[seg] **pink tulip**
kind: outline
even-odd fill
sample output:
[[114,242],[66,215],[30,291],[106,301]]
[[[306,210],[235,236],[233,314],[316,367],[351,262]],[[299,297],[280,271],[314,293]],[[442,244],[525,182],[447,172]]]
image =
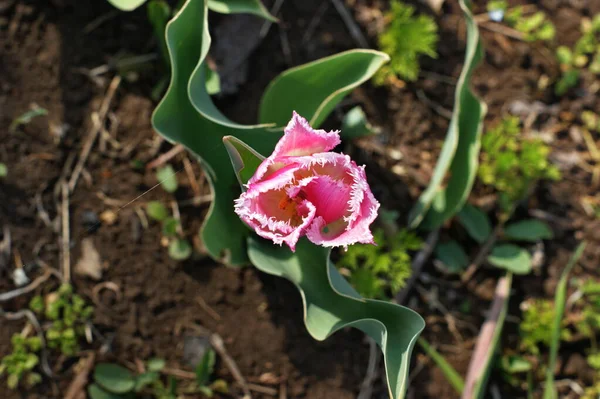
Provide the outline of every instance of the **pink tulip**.
[[367,182],[364,166],[360,167],[346,155],[329,151],[340,143],[339,131],[314,130],[305,119],[294,112],[291,120],[272,154],[263,161],[247,184],[247,189],[235,202],[235,212],[262,237],[267,238],[278,244],[286,243],[294,252],[298,239],[305,235],[313,243],[327,247],[346,246],[356,243],[375,243],[369,227],[376,217],[380,205],[373,195]]

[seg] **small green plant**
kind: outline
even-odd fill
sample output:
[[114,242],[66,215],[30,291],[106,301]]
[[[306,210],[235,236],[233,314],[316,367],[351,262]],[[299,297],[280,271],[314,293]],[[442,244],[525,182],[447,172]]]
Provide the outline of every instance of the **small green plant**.
[[41,382],[42,378],[39,373],[33,371],[39,362],[39,358],[37,354],[41,348],[41,341],[39,337],[24,337],[19,334],[14,334],[11,339],[12,348],[12,352],[0,360],[0,377],[6,374],[7,378],[7,386],[11,389],[15,389],[23,381],[25,385],[29,388]]
[[34,296],[30,302],[30,309],[36,313],[43,316],[51,322],[45,334],[48,347],[52,349],[58,349],[63,354],[69,356],[75,355],[79,348],[79,340],[85,336],[85,325],[92,317],[94,310],[92,306],[87,305],[86,301],[80,296],[73,293],[73,287],[69,284],[62,284],[57,291],[48,295],[45,300],[40,296]]
[[[520,341],[521,350],[532,355],[540,355],[540,346],[549,347],[552,341],[552,326],[554,322],[555,314],[554,304],[552,300],[542,299],[537,299],[524,302],[522,305],[523,310],[523,318],[519,326]],[[561,337],[566,340],[570,337],[569,331],[566,327],[566,323],[563,321],[563,328],[561,331]]]
[[363,245],[353,245],[342,256],[339,263],[340,267],[347,270],[350,282],[361,295],[369,298],[388,299],[390,294],[398,291],[404,286],[405,282],[411,275],[411,257],[408,251],[416,251],[422,247],[422,241],[416,234],[406,230],[402,230],[390,236],[386,236],[383,229],[377,229],[374,234],[377,246]]
[[30,109],[19,116],[13,120],[9,127],[9,132],[14,133],[19,126],[28,124],[35,118],[40,116],[44,116],[48,114],[48,111],[44,108],[41,107],[34,103],[30,105]]
[[526,15],[525,10],[522,5],[506,10],[505,17],[507,24],[524,35],[525,40],[532,42],[535,41],[549,41],[555,38],[556,31],[555,26],[547,17],[543,11],[537,11],[530,15]]
[[382,85],[399,78],[410,81],[417,80],[420,68],[419,58],[422,54],[433,58],[437,58],[436,48],[438,40],[438,28],[434,19],[426,15],[414,16],[415,8],[398,0],[391,0],[390,11],[386,14],[385,19],[387,24],[385,30],[378,37],[379,48],[384,52],[390,55],[391,59],[389,64],[385,65],[374,75],[375,84]]
[[149,217],[157,221],[162,223],[162,234],[169,242],[168,252],[170,257],[175,260],[184,260],[190,257],[192,253],[192,248],[188,241],[179,235],[179,221],[170,215],[165,205],[158,201],[152,201],[147,204],[146,210]]
[[135,393],[148,393],[157,399],[174,399],[177,397],[175,380],[170,381],[169,387],[166,387],[160,378],[160,371],[165,367],[165,361],[161,359],[151,359],[146,364],[146,371],[136,375],[132,374],[129,370],[116,364],[108,363],[101,363],[97,365],[94,370],[94,383],[88,386],[88,393],[91,399],[120,398],[128,398],[135,397]]
[[8,169],[6,165],[5,164],[0,162],[0,179],[3,178],[7,177],[8,173]]
[[578,40],[572,49],[565,46],[559,46],[556,51],[556,56],[559,63],[562,74],[560,79],[556,82],[555,89],[555,93],[560,96],[564,94],[571,88],[577,85],[579,78],[582,69],[586,69],[595,74],[600,74],[600,13],[591,20],[587,19],[583,19],[581,25],[581,31],[582,35]]
[[560,179],[560,172],[557,167],[551,164],[548,158],[551,148],[541,140],[533,138],[525,138],[521,133],[519,117],[505,116],[500,123],[486,132],[482,138],[482,150],[480,166],[478,172],[480,180],[485,184],[493,187],[498,191],[500,204],[506,212],[517,202],[525,198],[531,185],[542,179],[555,180]]

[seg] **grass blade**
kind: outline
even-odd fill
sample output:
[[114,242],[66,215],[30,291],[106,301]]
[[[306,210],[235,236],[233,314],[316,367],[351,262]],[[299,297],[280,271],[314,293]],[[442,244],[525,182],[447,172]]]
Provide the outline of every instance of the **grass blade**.
[[436,364],[440,369],[448,381],[452,386],[459,394],[463,391],[465,383],[464,381],[457,371],[448,363],[444,357],[423,338],[421,337],[417,341],[426,354],[432,358]]
[[574,265],[578,262],[584,251],[586,246],[586,242],[581,242],[575,251],[564,270],[558,283],[555,294],[555,315],[552,333],[552,340],[550,348],[550,357],[547,368],[543,399],[556,399],[558,396],[554,384],[554,371],[556,364],[560,342],[561,328],[561,323],[563,316],[565,307],[567,291],[567,284],[568,276]]

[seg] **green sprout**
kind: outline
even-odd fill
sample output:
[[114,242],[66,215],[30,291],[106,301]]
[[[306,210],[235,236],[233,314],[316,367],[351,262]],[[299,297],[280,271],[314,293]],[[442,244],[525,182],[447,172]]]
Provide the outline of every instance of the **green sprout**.
[[478,171],[479,177],[484,184],[494,187],[499,193],[499,199],[502,208],[507,211],[512,207],[514,203],[523,200],[526,196],[531,185],[542,179],[553,180],[559,180],[561,175],[557,167],[551,164],[548,158],[551,148],[539,139],[522,137],[519,118],[512,116],[505,116],[502,121],[483,135],[482,140],[482,148],[481,163]]
[[437,58],[436,48],[438,40],[438,26],[432,17],[425,15],[414,16],[415,9],[411,6],[405,4],[398,0],[392,0],[390,10],[385,17],[387,24],[384,32],[380,34],[378,38],[379,48],[384,52],[389,54],[391,58],[390,63],[382,67],[374,76],[374,83],[381,85],[399,78],[412,81],[417,80],[420,69],[419,60],[420,55],[426,55],[432,58]]
[[52,349],[58,349],[63,354],[67,356],[74,356],[79,350],[79,340],[85,336],[85,325],[91,318],[94,311],[93,307],[88,305],[82,297],[73,293],[73,287],[69,284],[63,284],[57,291],[47,296],[46,301],[40,296],[33,297],[29,306],[31,310],[40,315],[42,315],[51,322],[45,334],[48,347]]
[[505,19],[509,26],[520,32],[524,35],[525,40],[532,42],[537,41],[549,41],[555,38],[556,30],[554,24],[549,20],[544,12],[538,11],[530,15],[525,15],[523,6],[518,6],[506,11]]
[[385,236],[383,229],[377,229],[374,233],[375,241],[378,246],[368,245],[353,245],[344,253],[339,262],[339,266],[350,274],[349,280],[361,295],[369,298],[382,299],[389,299],[389,293],[398,291],[404,286],[406,281],[411,276],[411,257],[408,251],[416,251],[422,247],[422,240],[415,234],[406,230],[402,230],[390,237]]
[[25,337],[18,334],[14,334],[11,339],[12,348],[12,352],[0,360],[0,377],[6,374],[7,378],[7,385],[9,389],[16,389],[22,380],[29,388],[41,382],[42,378],[41,375],[33,371],[39,362],[39,358],[37,354],[41,348],[41,341],[39,337]]
[[159,201],[152,201],[147,204],[146,209],[148,216],[162,224],[162,233],[165,238],[169,240],[169,245],[168,252],[170,257],[175,260],[184,260],[190,257],[192,253],[192,246],[188,241],[181,237],[178,231],[180,227],[179,221],[175,218],[170,216],[169,212],[164,204]]
[[[536,356],[540,354],[540,346],[550,347],[553,335],[552,328],[555,316],[555,308],[552,300],[540,299],[536,299],[524,303],[523,319],[519,326],[519,331],[521,339],[521,349],[526,352]],[[571,336],[566,326],[565,322],[563,322],[563,328],[561,331],[561,338],[566,340]]]
[[581,31],[582,35],[578,40],[572,49],[565,46],[559,46],[556,51],[556,56],[559,63],[562,74],[555,86],[555,93],[560,96],[564,94],[571,88],[577,85],[579,78],[582,69],[587,69],[594,74],[600,74],[600,14],[598,14],[591,20],[587,19],[583,19],[581,25]]
[[7,177],[8,173],[8,169],[6,165],[5,164],[0,162],[0,179],[3,178]]

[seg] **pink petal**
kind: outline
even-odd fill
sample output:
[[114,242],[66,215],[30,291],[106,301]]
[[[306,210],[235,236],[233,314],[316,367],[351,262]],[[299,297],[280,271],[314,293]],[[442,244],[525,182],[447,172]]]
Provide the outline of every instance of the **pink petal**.
[[324,218],[320,217],[315,218],[306,233],[309,240],[314,243],[325,247],[346,246],[357,243],[374,244],[373,237],[369,227],[377,216],[377,212],[380,206],[369,189],[364,192],[364,198],[358,210],[358,215],[353,223],[349,224],[342,220],[327,224]]
[[348,204],[350,199],[351,187],[341,181],[335,180],[331,177],[327,175],[322,175],[313,179],[303,190],[307,200],[311,202],[316,208],[316,217],[322,217],[327,224],[343,218],[348,210]]
[[332,149],[340,143],[339,131],[326,132],[325,130],[316,130],[311,127],[305,118],[300,116],[294,111],[291,119],[284,131],[284,135],[280,140],[270,158],[276,158],[288,156],[305,156],[328,151]]

